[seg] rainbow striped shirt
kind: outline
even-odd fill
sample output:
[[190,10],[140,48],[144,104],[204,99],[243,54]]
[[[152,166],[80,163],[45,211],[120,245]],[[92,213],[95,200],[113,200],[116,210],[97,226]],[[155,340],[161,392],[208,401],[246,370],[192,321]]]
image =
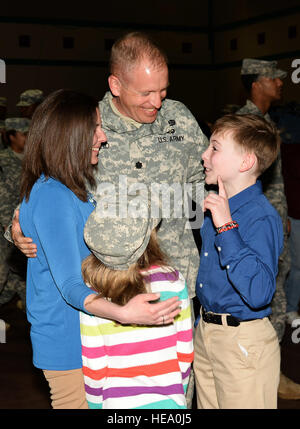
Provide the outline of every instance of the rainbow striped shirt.
[[83,368],[87,400],[90,408],[107,409],[175,409],[186,408],[186,400],[185,396],[193,357],[193,340],[190,305],[187,288],[182,274],[176,271],[176,276],[160,267],[151,267],[145,274],[147,283],[149,283],[152,292],[160,292],[160,299],[165,300],[173,296],[178,296],[181,302],[181,311],[173,324],[157,326],[142,326],[124,325],[81,312],[80,316]]

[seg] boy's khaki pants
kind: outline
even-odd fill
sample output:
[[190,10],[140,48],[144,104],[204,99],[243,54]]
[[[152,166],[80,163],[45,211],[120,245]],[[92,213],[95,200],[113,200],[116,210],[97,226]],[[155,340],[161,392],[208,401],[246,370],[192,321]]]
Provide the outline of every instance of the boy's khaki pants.
[[277,408],[277,394],[280,372],[280,349],[276,333],[268,318],[254,320],[247,322],[242,322],[236,327],[228,326],[226,322],[226,316],[222,315],[223,325],[203,322],[202,317],[196,329],[194,342],[195,356],[194,365],[197,399],[197,407],[201,409],[273,409]]
[[86,398],[83,373],[81,368],[78,369],[62,371],[48,370],[43,370],[44,375],[49,384],[51,397],[51,404],[53,409],[88,409]]

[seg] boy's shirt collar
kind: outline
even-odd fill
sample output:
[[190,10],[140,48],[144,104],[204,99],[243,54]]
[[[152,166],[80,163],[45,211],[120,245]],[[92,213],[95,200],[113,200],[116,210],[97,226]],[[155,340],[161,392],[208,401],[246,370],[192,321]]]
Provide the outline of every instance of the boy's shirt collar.
[[257,197],[257,195],[262,194],[262,185],[260,180],[257,180],[256,184],[250,186],[232,197],[228,200],[231,214],[232,214],[242,206],[247,203],[251,200]]

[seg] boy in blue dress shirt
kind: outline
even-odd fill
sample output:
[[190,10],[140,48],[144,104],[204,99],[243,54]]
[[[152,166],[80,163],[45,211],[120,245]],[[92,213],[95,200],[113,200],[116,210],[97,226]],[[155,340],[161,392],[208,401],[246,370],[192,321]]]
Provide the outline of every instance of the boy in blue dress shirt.
[[196,288],[197,295],[201,304],[200,318],[195,335],[195,358],[194,365],[197,393],[197,408],[277,408],[277,392],[280,370],[280,353],[277,335],[268,318],[271,312],[270,303],[275,291],[278,259],[283,247],[283,230],[280,216],[263,194],[261,183],[257,178],[275,161],[280,147],[280,140],[276,127],[255,115],[227,115],[217,120],[213,128],[209,146],[202,156],[204,163],[207,185],[218,185],[218,194],[210,192],[204,202],[205,219],[201,231],[202,243],[201,256]]

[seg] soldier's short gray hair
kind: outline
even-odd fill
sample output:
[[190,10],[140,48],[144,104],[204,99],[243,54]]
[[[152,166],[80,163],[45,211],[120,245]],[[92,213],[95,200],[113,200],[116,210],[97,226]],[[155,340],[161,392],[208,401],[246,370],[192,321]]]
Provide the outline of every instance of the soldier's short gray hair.
[[115,42],[111,50],[110,63],[110,71],[112,74],[116,74],[120,71],[125,72],[131,71],[135,66],[145,59],[149,60],[154,66],[159,67],[167,65],[168,61],[166,54],[163,51],[148,35],[140,32],[132,32],[127,34]]

